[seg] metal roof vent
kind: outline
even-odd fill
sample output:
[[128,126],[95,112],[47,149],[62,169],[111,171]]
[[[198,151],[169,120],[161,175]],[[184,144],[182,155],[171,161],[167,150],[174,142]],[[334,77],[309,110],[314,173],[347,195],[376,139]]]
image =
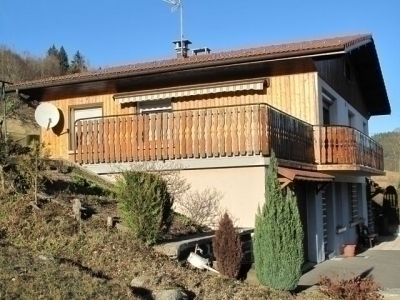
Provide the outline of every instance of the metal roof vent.
[[195,56],[199,55],[210,54],[211,50],[211,49],[207,47],[203,47],[201,48],[193,49],[192,51]]

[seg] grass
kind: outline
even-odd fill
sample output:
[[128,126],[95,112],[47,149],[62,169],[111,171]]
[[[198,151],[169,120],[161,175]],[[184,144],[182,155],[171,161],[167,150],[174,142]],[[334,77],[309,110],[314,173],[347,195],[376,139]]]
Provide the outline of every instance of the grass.
[[[71,207],[50,201],[41,201],[39,211],[28,205],[30,198],[26,195],[7,195],[0,198],[0,299],[141,299],[140,290],[130,288],[130,283],[133,278],[144,275],[150,277],[144,288],[153,292],[171,288],[181,288],[186,290],[197,299],[295,299],[290,293],[274,291],[265,287],[232,280],[194,269],[171,260],[132,238],[130,234],[106,227],[106,216],[112,214],[117,215],[116,202],[110,197],[91,195],[81,195],[85,204],[91,206],[95,214],[80,223],[73,218]],[[178,217],[175,226],[177,234],[185,234],[199,230],[191,226],[186,233],[182,228],[183,224],[188,227],[188,221],[182,217]],[[71,196],[58,190],[56,194],[58,201],[68,204]],[[69,185],[77,184],[71,178]],[[302,293],[298,299],[306,299]],[[68,188],[68,184],[62,187]]]

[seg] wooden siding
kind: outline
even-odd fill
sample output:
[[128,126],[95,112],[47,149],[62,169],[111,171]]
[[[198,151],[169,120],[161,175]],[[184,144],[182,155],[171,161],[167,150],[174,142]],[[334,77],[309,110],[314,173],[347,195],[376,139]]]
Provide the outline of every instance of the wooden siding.
[[318,71],[319,76],[342,97],[350,104],[363,116],[368,119],[369,118],[368,111],[363,99],[357,80],[355,73],[353,68],[349,65],[351,70],[352,78],[351,82],[346,78],[345,73],[346,57],[342,56],[336,58],[321,60],[315,60],[315,64]]
[[251,92],[240,92],[225,94],[214,94],[191,97],[187,97],[175,99],[173,105],[173,109],[181,110],[186,109],[203,108],[216,106],[237,105],[245,104],[264,103],[272,106],[286,113],[311,124],[316,124],[317,116],[317,85],[316,87],[317,75],[316,71],[309,73],[277,76],[269,77],[270,81],[270,86],[261,93]]
[[[282,75],[270,77],[270,86],[261,92],[249,91],[231,93],[211,94],[192,97],[185,97],[174,99],[172,104],[173,110],[180,110],[220,106],[250,104],[259,103],[266,103],[286,113],[302,120],[308,123],[316,124],[317,96],[316,80],[317,75],[316,71],[302,74]],[[72,159],[73,153],[68,153],[69,143],[69,132],[70,108],[76,106],[89,106],[95,104],[103,104],[103,116],[135,113],[135,103],[130,103],[119,105],[112,98],[113,94],[106,94],[83,97],[66,98],[55,100],[49,100],[48,102],[53,103],[63,114],[62,120],[58,126],[53,130],[46,131],[42,129],[42,141],[46,143],[53,156]]]

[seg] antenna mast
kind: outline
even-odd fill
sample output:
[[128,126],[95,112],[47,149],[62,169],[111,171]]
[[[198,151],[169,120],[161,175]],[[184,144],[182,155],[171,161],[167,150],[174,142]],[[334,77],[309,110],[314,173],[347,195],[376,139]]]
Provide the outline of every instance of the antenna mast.
[[183,40],[184,36],[183,31],[183,5],[182,1],[184,0],[162,0],[172,5],[171,10],[171,12],[175,12],[178,8],[180,11],[180,41],[181,53],[183,56]]

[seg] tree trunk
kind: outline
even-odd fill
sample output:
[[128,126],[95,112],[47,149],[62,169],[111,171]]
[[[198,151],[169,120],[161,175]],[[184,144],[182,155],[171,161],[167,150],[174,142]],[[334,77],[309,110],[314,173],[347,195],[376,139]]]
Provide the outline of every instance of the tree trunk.
[[0,184],[2,192],[6,191],[5,190],[5,181],[4,170],[2,165],[0,165]]
[[38,166],[37,157],[35,157],[35,162],[34,179],[34,197],[36,205],[38,205],[37,194],[37,189],[38,173]]

